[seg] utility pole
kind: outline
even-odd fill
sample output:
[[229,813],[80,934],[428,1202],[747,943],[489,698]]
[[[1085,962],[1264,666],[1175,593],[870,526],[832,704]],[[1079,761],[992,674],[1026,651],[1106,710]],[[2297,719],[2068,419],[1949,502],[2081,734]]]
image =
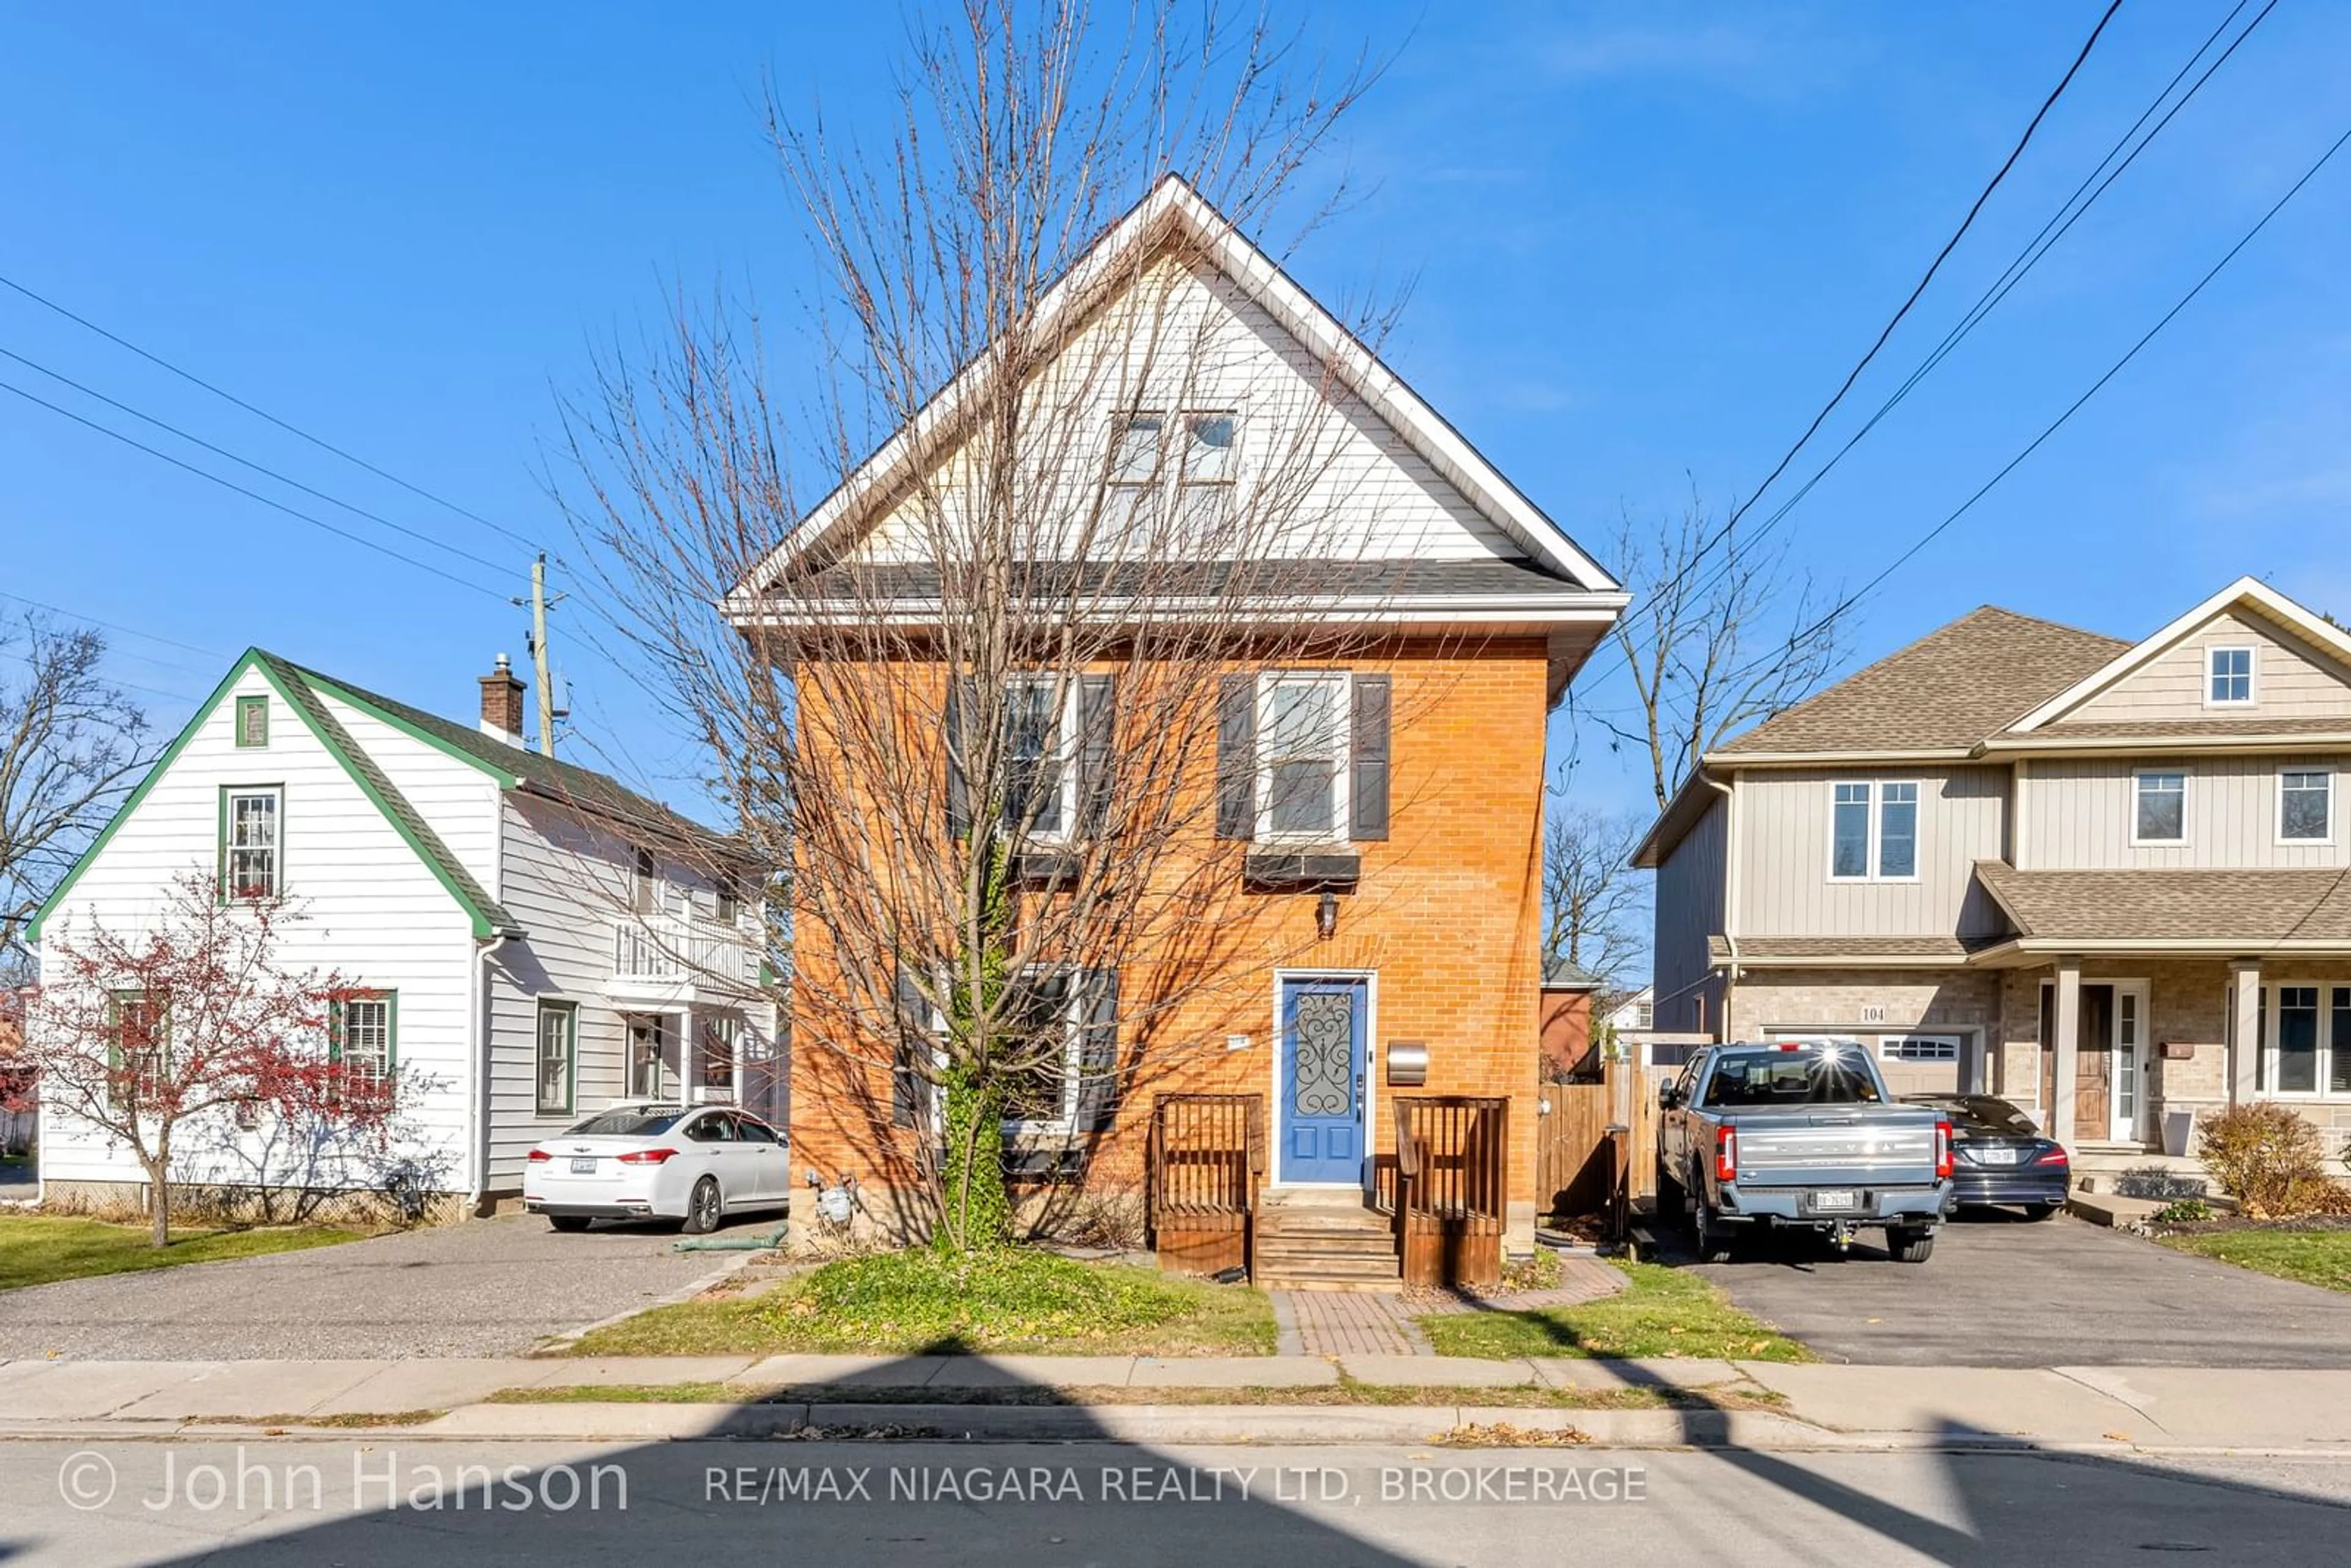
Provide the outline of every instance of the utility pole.
[[532,628],[530,644],[537,685],[535,694],[541,756],[552,758],[555,751],[550,666],[548,649],[546,577],[546,554],[542,551],[537,555],[532,567]]

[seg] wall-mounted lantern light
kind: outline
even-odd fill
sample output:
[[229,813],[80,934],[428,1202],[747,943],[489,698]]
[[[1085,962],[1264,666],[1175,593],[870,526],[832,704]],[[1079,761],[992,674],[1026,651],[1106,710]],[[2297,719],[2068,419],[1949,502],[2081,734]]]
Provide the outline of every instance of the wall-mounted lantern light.
[[1339,902],[1335,893],[1327,889],[1322,893],[1318,903],[1316,922],[1319,938],[1326,941],[1334,937],[1338,922]]

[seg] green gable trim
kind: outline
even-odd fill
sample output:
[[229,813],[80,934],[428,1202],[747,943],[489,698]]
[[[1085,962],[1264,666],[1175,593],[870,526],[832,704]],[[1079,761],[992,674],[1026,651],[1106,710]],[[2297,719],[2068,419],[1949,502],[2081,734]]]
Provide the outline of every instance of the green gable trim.
[[[214,688],[26,925],[26,940],[37,943],[48,917],[169,769],[247,670],[257,670],[470,917],[474,936],[483,940],[502,932],[519,934],[518,923],[485,892],[397,789],[285,663],[256,649],[249,649]],[[281,815],[281,858],[285,828]]]
[[38,942],[47,918],[122,825],[132,815],[156,784],[162,778],[241,675],[255,664],[258,651],[250,649],[229,671],[199,706],[114,815],[88,847],[27,924],[25,935],[26,942]]
[[269,655],[268,659],[287,678],[327,693],[416,740],[494,779],[503,789],[514,789],[521,782],[514,772],[451,736],[457,727],[415,711],[319,674]]
[[256,666],[292,709],[471,919],[474,937],[484,940],[501,932],[520,933],[520,925],[482,888],[403,795],[302,681],[282,672],[282,661],[256,653]]

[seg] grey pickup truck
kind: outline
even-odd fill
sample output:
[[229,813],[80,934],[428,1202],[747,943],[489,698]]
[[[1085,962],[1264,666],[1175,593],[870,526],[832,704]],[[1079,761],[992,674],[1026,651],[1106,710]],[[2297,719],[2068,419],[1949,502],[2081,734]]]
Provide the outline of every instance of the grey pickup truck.
[[1952,1132],[1949,1119],[1935,1108],[1893,1103],[1866,1049],[1832,1040],[1777,1040],[1707,1047],[1659,1092],[1656,1156],[1658,1212],[1668,1218],[1687,1208],[1702,1261],[1727,1260],[1735,1238],[1762,1230],[1797,1228],[1826,1233],[1842,1250],[1860,1227],[1883,1227],[1889,1254],[1904,1262],[1928,1259],[1950,1191]]

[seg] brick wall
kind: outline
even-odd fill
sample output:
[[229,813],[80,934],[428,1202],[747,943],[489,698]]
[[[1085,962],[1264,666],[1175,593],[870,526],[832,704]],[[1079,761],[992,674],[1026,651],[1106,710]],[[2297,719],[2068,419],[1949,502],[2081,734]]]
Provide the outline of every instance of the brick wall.
[[[1392,1148],[1391,1096],[1383,1068],[1387,1040],[1420,1040],[1429,1049],[1428,1092],[1510,1097],[1510,1190],[1517,1244],[1531,1246],[1539,1026],[1540,840],[1544,758],[1546,648],[1539,639],[1496,639],[1471,646],[1418,643],[1384,649],[1346,666],[1393,677],[1392,826],[1388,841],[1361,843],[1362,885],[1342,898],[1335,936],[1317,936],[1315,894],[1244,892],[1235,846],[1202,841],[1171,856],[1170,878],[1195,878],[1207,888],[1196,920],[1122,968],[1121,1053],[1132,1069],[1113,1129],[1092,1142],[1086,1191],[1106,1197],[1142,1189],[1144,1137],[1154,1094],[1186,1091],[1251,1091],[1271,1096],[1278,1046],[1273,1012],[1276,972],[1372,974],[1370,1147],[1384,1156]],[[795,1167],[855,1175],[865,1190],[869,1216],[880,1228],[919,1230],[926,1220],[914,1134],[890,1125],[889,1044],[837,1009],[803,998],[794,1022],[791,1100]],[[801,911],[795,960],[811,995],[826,992],[826,968],[843,962],[822,922]],[[1032,1194],[1028,1207],[1056,1207]]]

